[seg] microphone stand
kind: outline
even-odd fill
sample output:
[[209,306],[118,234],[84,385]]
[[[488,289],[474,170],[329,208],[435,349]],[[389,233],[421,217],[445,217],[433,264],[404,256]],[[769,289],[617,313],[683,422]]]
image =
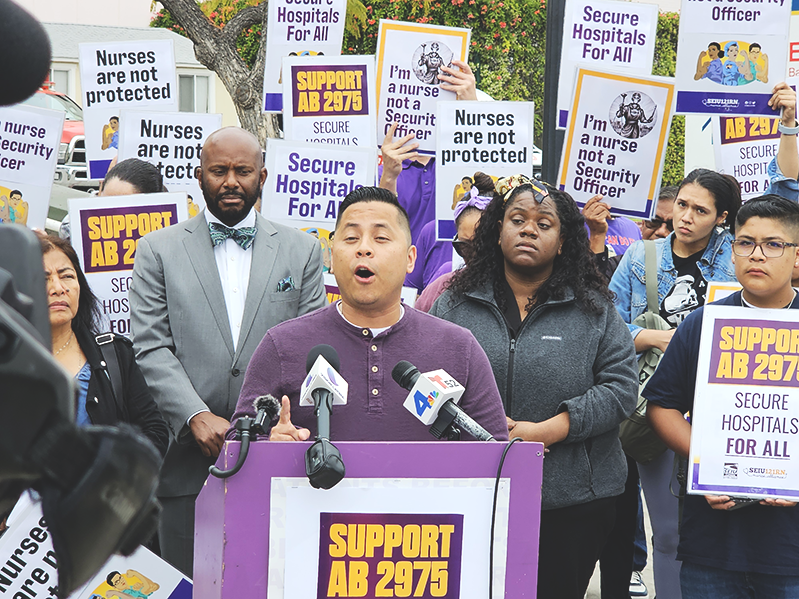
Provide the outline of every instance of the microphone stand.
[[325,390],[320,390],[313,393],[318,432],[316,441],[309,447],[305,454],[306,474],[311,485],[315,488],[330,489],[343,479],[345,475],[345,467],[340,452],[329,440],[330,432],[330,419],[332,411],[332,393]]
[[241,469],[248,455],[251,438],[255,433],[253,429],[253,419],[249,417],[240,418],[236,423],[236,439],[241,441],[240,453],[234,466],[228,470],[222,470],[213,465],[209,467],[209,473],[217,478],[224,479],[234,475]]

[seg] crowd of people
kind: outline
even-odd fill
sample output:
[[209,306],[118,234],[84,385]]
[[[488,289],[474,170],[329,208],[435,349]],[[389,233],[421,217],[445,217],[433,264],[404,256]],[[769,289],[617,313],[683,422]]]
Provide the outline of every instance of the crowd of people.
[[[320,342],[331,344],[342,357],[340,373],[349,384],[349,400],[330,422],[334,440],[427,441],[430,433],[402,406],[407,392],[391,380],[391,369],[400,360],[446,370],[466,388],[460,406],[500,442],[513,437],[545,444],[537,597],[582,599],[598,561],[602,571],[602,599],[628,598],[636,564],[636,536],[640,536],[640,478],[653,530],[655,584],[658,597],[799,597],[799,512],[781,498],[733,512],[729,496],[685,497],[676,476],[688,453],[699,336],[708,282],[737,280],[744,288],[722,303],[757,308],[799,308],[792,280],[799,263],[799,159],[795,135],[784,134],[771,168],[772,190],[742,205],[740,187],[733,177],[704,169],[693,170],[678,187],[663,187],[652,219],[636,224],[611,214],[612,207],[597,195],[580,210],[570,195],[522,174],[498,179],[476,172],[453,207],[457,233],[452,243],[437,241],[432,220],[435,161],[417,156],[411,136],[385,139],[380,185],[352,191],[339,206],[330,261],[342,298],[328,306],[322,279],[322,258],[317,238],[263,218],[255,207],[267,176],[258,139],[240,128],[216,130],[205,142],[197,175],[207,208],[189,220],[148,234],[138,242],[130,294],[132,341],[102,331],[97,301],[67,240],[41,235],[55,358],[74,376],[78,384],[77,424],[132,423],[165,455],[158,495],[164,509],[158,536],[161,556],[191,577],[193,566],[194,502],[226,439],[234,438],[236,420],[253,413],[253,399],[268,393],[282,399],[281,413],[266,433],[270,441],[304,441],[316,434],[312,410],[297,410],[307,353]],[[664,356],[644,388],[650,423],[665,445],[656,457],[639,462],[625,454],[619,439],[620,426],[639,404],[639,356],[655,350]],[[135,160],[118,163],[108,174],[102,190],[105,195],[163,191],[163,183],[155,168]],[[795,126],[795,93],[780,83],[771,101],[786,127]],[[475,81],[467,65],[442,78],[462,99],[473,99]],[[422,293],[416,309],[401,302],[402,287],[409,282]],[[639,243],[608,243],[638,233]],[[453,270],[453,249],[464,263]]]

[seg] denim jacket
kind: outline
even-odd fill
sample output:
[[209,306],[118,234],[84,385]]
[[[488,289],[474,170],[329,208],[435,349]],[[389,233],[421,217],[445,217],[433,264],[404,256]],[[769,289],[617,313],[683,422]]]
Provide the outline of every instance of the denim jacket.
[[793,201],[799,201],[799,181],[786,176],[781,172],[775,156],[769,164],[767,168],[767,172],[769,177],[769,187],[765,193],[769,194],[771,193],[779,195]]
[[[634,244],[626,251],[610,282],[609,288],[615,295],[615,306],[635,338],[642,328],[632,325],[632,321],[647,310],[647,304],[645,274],[645,247],[642,241]],[[736,280],[732,257],[732,236],[729,231],[716,226],[701,259],[697,263],[705,281],[727,282]],[[658,305],[673,287],[678,271],[673,264],[671,247],[673,232],[669,236],[655,241],[658,267]]]

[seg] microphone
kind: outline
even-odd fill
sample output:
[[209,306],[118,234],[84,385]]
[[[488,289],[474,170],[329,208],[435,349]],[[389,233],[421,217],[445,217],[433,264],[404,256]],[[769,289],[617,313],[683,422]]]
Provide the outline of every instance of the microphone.
[[306,368],[308,375],[302,385],[300,405],[314,405],[317,422],[317,439],[308,449],[305,455],[306,471],[310,484],[315,488],[331,489],[345,476],[345,467],[339,451],[330,441],[330,419],[333,405],[346,403],[348,385],[337,371],[341,368],[339,358],[335,349],[329,345],[321,344],[313,348],[309,353],[306,360]]
[[255,398],[253,402],[253,408],[257,412],[252,426],[252,431],[256,434],[265,434],[264,424],[269,424],[276,418],[279,413],[281,408],[281,403],[273,396],[269,394]]
[[424,424],[431,426],[430,431],[435,438],[440,438],[455,424],[478,440],[485,441],[493,441],[494,437],[461,409],[457,404],[466,389],[445,371],[440,369],[423,374],[409,361],[399,361],[392,371],[392,377],[396,383],[410,392],[403,405],[407,409]]
[[0,106],[12,105],[21,102],[31,96],[42,84],[49,72],[51,60],[51,47],[48,35],[41,24],[30,14],[12,0],[0,0],[0,13],[3,17],[0,21],[0,54],[4,59],[4,81],[0,89]]

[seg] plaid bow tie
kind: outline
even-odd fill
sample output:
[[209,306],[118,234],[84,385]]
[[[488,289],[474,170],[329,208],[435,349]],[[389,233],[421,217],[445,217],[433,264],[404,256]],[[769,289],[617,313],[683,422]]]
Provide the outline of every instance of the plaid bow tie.
[[234,240],[242,249],[247,250],[252,244],[255,238],[256,232],[256,227],[243,227],[239,229],[234,229],[218,223],[210,222],[209,229],[213,245],[215,247],[223,243],[226,239],[230,238]]

